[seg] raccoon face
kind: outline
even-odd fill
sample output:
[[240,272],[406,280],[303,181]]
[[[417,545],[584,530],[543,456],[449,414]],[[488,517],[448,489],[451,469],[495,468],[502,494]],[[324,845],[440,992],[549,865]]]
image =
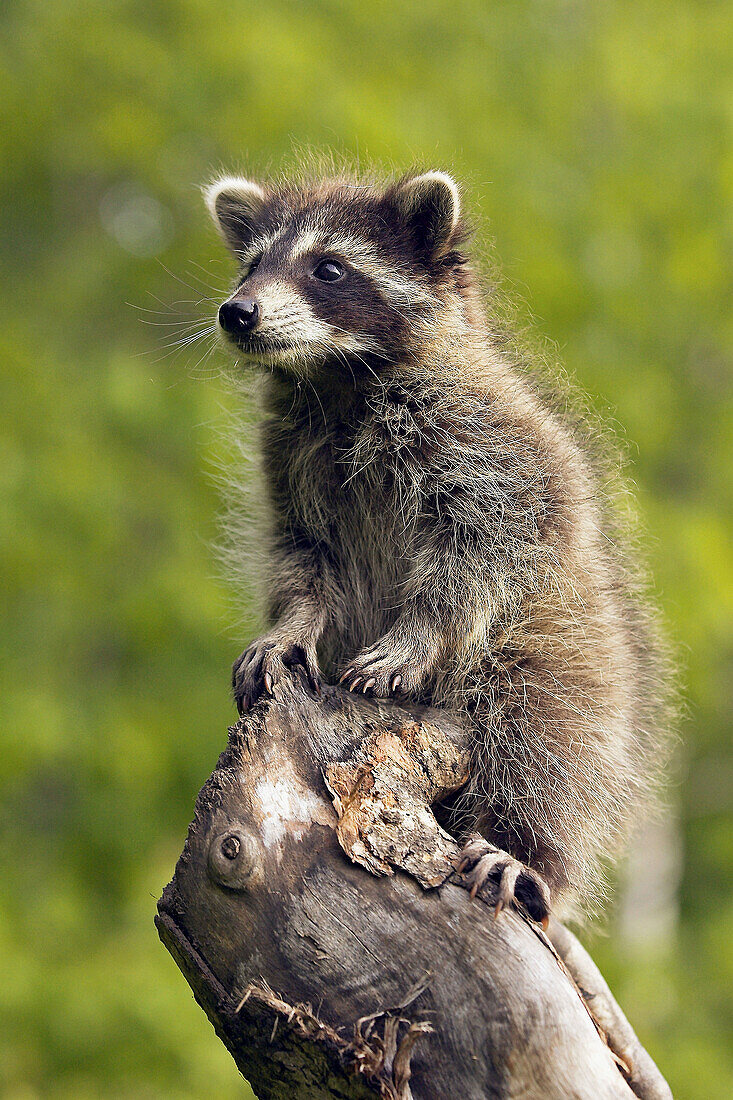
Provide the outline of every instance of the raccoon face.
[[305,188],[290,186],[270,190],[246,179],[225,178],[210,185],[204,196],[218,230],[240,266],[235,291],[220,307],[218,317],[221,330],[240,355],[271,366],[307,375],[326,367],[345,366],[353,379],[415,355],[440,323],[440,317],[458,291],[458,271],[465,259],[455,250],[461,235],[459,199],[455,183],[443,173],[433,172],[401,181],[383,190],[336,180]]

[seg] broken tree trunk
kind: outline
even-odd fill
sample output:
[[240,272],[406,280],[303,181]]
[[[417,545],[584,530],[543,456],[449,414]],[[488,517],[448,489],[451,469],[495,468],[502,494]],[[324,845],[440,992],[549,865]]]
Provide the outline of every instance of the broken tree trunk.
[[199,795],[194,819],[173,879],[159,901],[158,930],[218,1033],[260,1099],[388,1097],[394,1100],[503,1097],[669,1100],[669,1090],[576,938],[552,921],[548,935],[524,913],[510,909],[494,919],[489,882],[473,903],[454,868],[457,847],[432,816],[430,805],[465,782],[468,759],[467,735],[449,714],[385,702],[371,702],[330,687],[319,700],[290,680],[230,730],[229,744]]

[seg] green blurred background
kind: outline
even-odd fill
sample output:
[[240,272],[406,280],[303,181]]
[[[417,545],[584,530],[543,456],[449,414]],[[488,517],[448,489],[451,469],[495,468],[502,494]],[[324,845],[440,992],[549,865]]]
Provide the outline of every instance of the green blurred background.
[[733,7],[725,0],[435,2],[275,2],[4,0],[0,73],[1,317],[0,566],[3,575],[0,909],[0,1087],[5,1097],[239,1097],[249,1094],[152,928],[155,900],[172,872],[200,785],[214,764],[234,712],[228,697],[228,666],[257,623],[236,617],[211,553],[219,504],[212,474],[227,454],[220,437],[234,403],[205,340],[177,349],[187,321],[211,315],[231,272],[204,213],[197,186],[219,167],[278,167],[297,141],[393,164],[448,167],[466,182],[479,232],[493,236],[508,279],[576,378],[627,435],[666,615],[683,656],[688,706],[667,820],[638,847],[592,950],[679,1099],[725,1100],[733,1094],[731,744],[733,557],[731,550],[731,240],[733,225]]

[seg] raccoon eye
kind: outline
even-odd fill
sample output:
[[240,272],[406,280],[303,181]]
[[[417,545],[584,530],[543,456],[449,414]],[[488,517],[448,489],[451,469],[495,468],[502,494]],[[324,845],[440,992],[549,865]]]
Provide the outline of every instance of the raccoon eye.
[[249,262],[246,272],[245,278],[247,278],[255,272],[259,266],[263,255],[259,255]]
[[323,259],[316,267],[313,273],[316,278],[326,282],[334,282],[340,279],[344,274],[344,269],[341,264],[331,259]]

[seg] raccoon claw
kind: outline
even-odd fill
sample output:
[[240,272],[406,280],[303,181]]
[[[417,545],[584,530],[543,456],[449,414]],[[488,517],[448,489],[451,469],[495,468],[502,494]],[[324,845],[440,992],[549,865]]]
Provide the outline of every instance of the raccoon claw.
[[422,682],[424,663],[406,653],[399,655],[399,647],[387,639],[378,642],[358,655],[339,677],[339,683],[344,684],[348,691],[357,691],[368,696],[383,697],[416,690]]
[[469,895],[472,901],[490,878],[493,888],[494,918],[498,917],[503,909],[513,904],[525,910],[530,917],[546,928],[549,920],[550,906],[550,893],[546,884],[538,873],[489,843],[481,836],[472,836],[464,847],[457,868],[458,875],[466,874],[467,882],[470,886]]
[[276,683],[287,673],[300,672],[306,684],[316,695],[321,695],[321,680],[315,657],[303,644],[270,637],[258,641],[249,646],[235,662],[232,669],[232,685],[235,702],[240,716],[247,712],[263,694],[273,696]]

